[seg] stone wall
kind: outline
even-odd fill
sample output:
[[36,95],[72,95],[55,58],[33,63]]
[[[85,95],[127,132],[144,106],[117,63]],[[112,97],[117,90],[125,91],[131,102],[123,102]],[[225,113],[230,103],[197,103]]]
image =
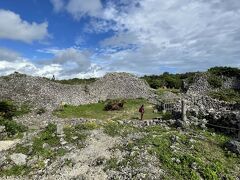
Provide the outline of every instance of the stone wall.
[[49,80],[45,78],[29,76],[17,73],[15,73],[8,76],[0,77],[0,100],[7,99],[11,99],[18,102],[27,102],[35,106],[40,107],[44,107],[48,109],[56,108],[58,106],[63,102],[67,104],[77,105],[84,104],[95,103],[101,100],[121,98],[151,98],[154,94],[151,89],[145,81],[140,79],[133,75],[125,73],[114,73],[108,74],[91,84],[87,85],[67,85],[54,82]]
[[237,77],[234,77],[230,78],[226,78],[226,79],[223,84],[223,88],[232,89],[240,90],[240,79],[237,78]]

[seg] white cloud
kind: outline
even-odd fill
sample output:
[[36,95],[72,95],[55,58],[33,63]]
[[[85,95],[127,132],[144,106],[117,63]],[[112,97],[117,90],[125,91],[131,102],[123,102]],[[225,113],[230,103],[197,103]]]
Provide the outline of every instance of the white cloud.
[[86,41],[83,37],[84,36],[77,36],[75,40],[75,44],[79,46],[85,44],[85,40]]
[[66,48],[68,49],[53,50],[54,54],[53,63],[55,63],[60,64],[64,66],[64,74],[71,74],[79,72],[88,72],[91,65],[90,56],[91,55],[87,52],[81,52],[80,50],[73,48]]
[[0,49],[0,75],[6,75],[12,73],[16,71],[18,72],[36,76],[52,77],[53,73],[58,79],[65,79],[77,77],[81,78],[85,77],[97,77],[104,74],[104,72],[100,66],[96,64],[91,62],[91,58],[89,53],[85,52],[81,52],[81,51],[77,49],[72,47],[73,48],[61,49],[52,49],[42,50],[38,52],[53,54],[53,58],[44,61],[44,63],[35,63],[30,60],[26,58],[22,57],[15,52],[10,50],[4,49]]
[[20,57],[20,54],[14,51],[4,48],[0,48],[0,60],[3,59],[9,61],[14,61]]
[[72,15],[74,19],[79,20],[84,16],[99,17],[103,12],[103,7],[101,1],[102,0],[64,0],[50,0],[54,8],[55,13],[56,12],[65,11]]
[[[105,53],[102,58],[109,61],[109,68],[116,70],[121,69],[124,71],[136,71],[142,73],[158,73],[167,69],[178,71],[188,71],[205,69],[211,66],[222,65],[238,66],[240,57],[240,23],[240,1],[233,0],[234,6],[223,0],[213,0],[215,1],[199,0],[195,1],[189,0],[170,0],[166,1],[160,0],[141,0],[129,5],[119,6],[113,6],[105,9],[105,14],[111,14],[105,17],[107,21],[114,21],[111,29],[115,31],[115,35],[102,41],[101,45],[105,48],[110,48],[122,47],[122,45],[134,44],[138,48],[120,49],[117,52]],[[97,30],[104,22],[96,21],[94,25]],[[108,13],[108,9],[112,11]]]
[[67,5],[66,9],[75,19],[79,19],[84,16],[86,15],[93,16],[98,16],[100,13],[101,15],[102,5],[100,0],[70,0],[68,4]]
[[44,40],[47,36],[48,38],[48,32],[47,27],[48,29],[48,24],[49,23],[45,22],[39,24],[35,22],[30,23],[21,19],[21,17],[17,14],[11,11],[7,10],[0,9],[0,39],[6,39],[17,40],[25,42],[30,43],[35,40]]
[[55,12],[59,12],[60,11],[64,8],[65,4],[63,0],[50,0],[50,1],[52,4]]

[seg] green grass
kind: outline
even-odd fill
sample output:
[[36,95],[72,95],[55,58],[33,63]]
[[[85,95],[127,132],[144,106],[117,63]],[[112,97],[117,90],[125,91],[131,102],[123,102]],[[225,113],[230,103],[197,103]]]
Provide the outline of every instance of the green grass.
[[137,99],[133,100],[126,100],[126,102],[123,109],[118,111],[104,111],[104,109],[105,103],[103,102],[92,104],[76,106],[66,105],[63,110],[57,110],[54,112],[54,116],[55,115],[62,118],[78,118],[78,117],[94,119],[109,120],[114,120],[135,119],[139,119],[140,115],[138,111],[139,107],[143,104],[145,105],[145,110],[144,119],[150,119],[154,118],[159,117],[160,114],[153,113],[153,105],[147,102],[146,100],[142,99]]
[[130,125],[124,125],[114,121],[110,121],[106,122],[103,126],[104,133],[108,134],[108,135],[113,137],[118,136],[127,137],[125,136],[131,133],[137,132],[141,131],[137,128]]
[[0,170],[0,177],[3,176],[16,176],[25,175],[29,173],[30,169],[29,167],[25,166],[14,165],[13,167],[12,165],[12,167],[8,169]]
[[[70,143],[74,144],[78,146],[78,148],[80,148],[84,147],[84,143],[87,137],[87,133],[83,131],[79,131],[76,127],[70,126],[69,127],[65,127],[64,130],[65,138],[64,136],[65,142],[66,140],[69,144]],[[76,137],[76,139],[73,138]]]
[[179,94],[181,90],[179,89],[173,89],[175,88],[171,89],[167,88],[168,89],[162,88],[158,88],[156,91],[157,95],[161,96],[162,95],[166,92],[171,92],[175,94]]
[[30,151],[30,146],[24,146],[21,144],[17,144],[14,150],[14,153],[21,153],[27,155]]
[[86,139],[89,134],[89,131],[92,130],[99,128],[99,124],[98,126],[95,122],[85,122],[87,123],[82,123],[75,126],[67,126],[64,128],[64,132],[65,136],[64,139],[69,143],[75,144],[78,148],[80,148],[84,147],[84,144]]
[[33,149],[32,155],[38,155],[43,157],[44,158],[55,158],[57,154],[57,153],[52,150],[48,148],[43,148],[43,144],[46,143],[51,147],[55,147],[60,145],[60,139],[56,134],[56,125],[52,124],[49,124],[44,131],[39,134],[38,137],[34,138],[32,147]]

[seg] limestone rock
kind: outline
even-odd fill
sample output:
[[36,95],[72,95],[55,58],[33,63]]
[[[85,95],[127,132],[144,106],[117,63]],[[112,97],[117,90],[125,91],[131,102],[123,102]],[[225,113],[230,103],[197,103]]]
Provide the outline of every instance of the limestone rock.
[[0,133],[4,133],[5,131],[5,126],[0,126]]
[[101,100],[106,101],[104,100],[111,99],[122,98],[124,99],[129,98],[133,99],[138,98],[144,98],[148,99],[154,96],[154,93],[149,86],[145,81],[133,75],[126,73],[112,73],[108,74],[87,86],[88,92],[85,85],[71,85],[61,84],[50,80],[45,78],[28,76],[23,74],[15,73],[8,76],[0,77],[0,100],[9,98],[17,102],[30,102],[34,106],[41,108],[54,109],[60,106],[61,102],[68,104],[75,105],[83,104],[96,103]]
[[10,154],[10,159],[17,165],[25,165],[27,161],[25,160],[27,160],[27,156],[25,154],[19,153],[15,153],[11,155]]
[[240,154],[240,142],[235,140],[230,140],[230,141],[226,143],[226,146],[228,150],[234,153],[239,154]]

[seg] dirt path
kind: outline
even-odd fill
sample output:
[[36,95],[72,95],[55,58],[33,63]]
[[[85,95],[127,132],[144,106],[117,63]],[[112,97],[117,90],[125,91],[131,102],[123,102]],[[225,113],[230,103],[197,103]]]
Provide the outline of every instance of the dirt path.
[[41,178],[44,179],[70,179],[74,178],[81,179],[81,178],[89,180],[102,180],[107,179],[107,175],[104,171],[103,168],[104,168],[101,162],[111,158],[112,154],[112,152],[108,150],[113,147],[119,142],[119,138],[113,138],[107,135],[101,130],[94,130],[87,141],[87,145],[85,148],[78,150],[72,152],[64,156],[64,159],[68,159],[69,160],[74,164],[73,167],[65,166],[61,169],[59,169],[55,172],[53,173],[54,175],[47,176],[47,178]]

